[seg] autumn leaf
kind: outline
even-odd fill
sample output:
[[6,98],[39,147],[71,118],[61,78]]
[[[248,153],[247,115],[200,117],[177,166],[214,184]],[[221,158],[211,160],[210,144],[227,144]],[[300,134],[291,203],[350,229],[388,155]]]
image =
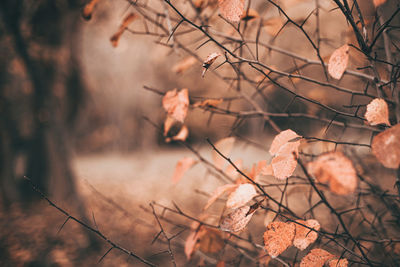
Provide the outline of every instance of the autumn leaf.
[[253,9],[249,8],[251,9],[245,10],[246,11],[242,13],[242,14],[240,18],[241,20],[248,21],[258,18],[259,16],[258,12]]
[[221,186],[217,187],[215,191],[211,194],[211,196],[208,200],[208,201],[206,205],[203,209],[204,210],[208,209],[217,199],[221,197],[224,193],[232,191],[237,188],[238,185],[234,184],[228,184]]
[[113,47],[117,47],[119,43],[120,38],[126,29],[134,20],[138,18],[138,16],[137,15],[133,13],[129,13],[124,19],[120,26],[118,30],[110,39],[111,43]]
[[220,54],[216,52],[212,53],[211,53],[206,59],[203,63],[203,65],[202,65],[204,69],[202,73],[202,76],[203,78],[206,72],[209,68],[221,54]]
[[328,67],[328,71],[331,76],[335,79],[341,79],[341,78],[347,67],[349,58],[349,46],[346,44],[339,48],[334,51],[331,56],[329,60]]
[[187,138],[189,134],[189,131],[187,126],[183,125],[178,133],[174,136],[170,138],[171,137],[167,137],[166,140],[166,142],[170,142],[171,140],[178,141],[185,141]]
[[272,171],[272,175],[276,178],[280,180],[283,180],[291,176],[295,170],[297,165],[297,160],[293,154],[285,154],[287,155],[278,156],[274,157],[271,162]]
[[342,259],[334,259],[329,261],[328,264],[329,267],[347,267],[348,265],[348,260],[344,258]]
[[199,235],[199,231],[195,231],[197,232],[191,232],[187,238],[185,242],[184,249],[185,254],[188,260],[189,259],[190,259],[193,253],[196,249],[199,246],[198,241],[200,237]]
[[244,229],[247,225],[251,219],[254,213],[255,212],[248,214],[250,207],[248,206],[243,206],[235,210],[224,217],[220,225],[221,230],[231,232],[238,232]]
[[90,20],[92,16],[94,9],[96,5],[99,1],[100,0],[91,0],[86,4],[82,10],[82,17],[86,20]]
[[193,106],[194,107],[216,107],[223,102],[223,99],[205,99],[205,100],[198,102],[194,103]]
[[219,10],[222,16],[228,20],[232,22],[237,22],[240,20],[241,16],[244,12],[244,0],[218,0]]
[[335,257],[335,256],[328,252],[322,249],[312,249],[305,257],[304,256],[300,264],[300,267],[311,267],[309,266],[318,267],[323,267],[325,263],[326,262],[331,259]]
[[167,115],[166,119],[164,123],[164,133],[163,131],[164,136],[166,136],[171,128],[174,124],[176,122],[175,119],[170,116]]
[[321,155],[315,161],[308,163],[308,169],[309,173],[315,177],[319,182],[324,183],[329,183],[330,189],[333,192],[340,195],[344,195],[349,194],[354,192],[357,186],[357,176],[356,171],[351,160],[346,157],[342,152],[332,152]]
[[165,110],[167,111],[168,115],[177,121],[183,123],[186,117],[188,109],[189,104],[188,89],[185,88],[178,92],[176,88],[166,93],[162,100],[162,104]]
[[[227,156],[229,155],[233,147],[234,141],[235,143],[235,138],[233,137],[226,137],[228,138],[224,138],[215,143],[215,148],[219,151],[220,151],[222,155]],[[217,169],[222,169],[223,166],[225,162],[225,159],[214,150],[212,152],[212,157],[215,167],[219,168]]]
[[[301,224],[296,224],[295,225],[295,236],[293,240],[293,245],[299,249],[304,250],[318,238],[318,233],[309,229],[310,228],[317,230],[317,232],[320,228],[320,224],[315,220],[311,219],[306,221],[301,220],[297,220],[295,221]],[[308,226],[309,228],[307,228],[301,225],[299,225],[302,224]]]
[[372,145],[372,152],[381,164],[382,164],[387,168],[397,169],[400,165],[400,124],[396,124],[396,125],[380,133],[373,138]]
[[229,208],[235,209],[244,205],[248,202],[255,196],[257,195],[255,188],[252,184],[242,184],[237,187],[235,191],[234,191],[230,194],[226,203],[226,207]]
[[370,125],[376,125],[381,124],[390,125],[389,118],[389,112],[387,103],[383,99],[375,98],[368,104],[366,110],[365,117]]
[[265,248],[270,256],[274,258],[278,256],[288,248],[292,244],[295,233],[295,226],[293,223],[275,222],[271,222],[267,227],[267,229],[264,234],[264,240]]
[[288,142],[296,138],[300,137],[298,134],[293,131],[289,129],[284,131],[283,131],[276,136],[275,137],[272,142],[269,151],[270,154],[274,156],[276,155],[287,154],[291,152],[292,151],[296,151],[300,145],[300,141],[292,142]]
[[188,170],[197,163],[197,161],[190,157],[184,157],[184,158],[178,161],[176,165],[174,173],[172,177],[172,182],[175,184],[180,181],[183,176],[187,170]]
[[180,74],[185,72],[186,71],[195,64],[197,63],[197,59],[195,57],[191,56],[187,57],[182,60],[172,67],[173,72]]
[[205,227],[200,230],[205,232],[201,235],[201,238],[199,244],[199,250],[203,252],[204,253],[217,253],[222,250],[225,244],[222,234],[222,232],[216,229],[208,228]]

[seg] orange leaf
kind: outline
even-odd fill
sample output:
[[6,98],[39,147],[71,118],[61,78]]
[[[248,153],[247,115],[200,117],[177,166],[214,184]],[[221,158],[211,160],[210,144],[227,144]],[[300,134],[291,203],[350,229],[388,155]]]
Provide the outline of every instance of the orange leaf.
[[220,54],[216,52],[212,53],[206,58],[206,59],[203,63],[203,65],[202,65],[204,69],[202,73],[202,77],[204,77],[205,74],[208,69],[215,61],[221,54]]
[[297,165],[297,160],[293,154],[291,154],[287,155],[277,156],[272,159],[271,164],[272,169],[274,177],[280,180],[283,180],[291,176],[295,170]]
[[400,124],[396,124],[396,125],[380,133],[373,138],[372,145],[372,152],[381,164],[382,164],[387,168],[397,169],[400,164]]
[[[289,129],[284,131],[283,131],[276,136],[275,137],[270,147],[269,153],[274,156],[280,154],[287,154],[291,152],[289,151],[295,151],[297,150],[299,145],[300,145],[300,141],[290,142],[288,142],[296,138],[300,137],[298,134],[293,131]],[[286,148],[285,145],[289,145]]]
[[206,205],[203,209],[204,210],[208,209],[214,202],[226,192],[228,192],[234,190],[239,185],[233,184],[225,184],[227,185],[220,186],[213,192]]
[[[235,138],[233,137],[226,137],[228,138],[224,138],[215,143],[215,148],[216,146],[217,150],[221,152],[224,156],[228,157],[233,147],[235,140]],[[214,149],[212,152],[212,157],[214,164],[217,168],[222,169],[223,166],[225,162],[225,159],[220,156]]]
[[[293,241],[293,245],[299,249],[304,250],[318,238],[318,233],[307,228],[299,224],[295,224],[295,236]],[[300,223],[318,231],[320,228],[320,224],[315,220],[311,219],[306,221],[300,220],[296,220],[296,222]]]
[[375,98],[367,105],[366,114],[365,112],[365,117],[370,125],[374,125],[383,124],[390,125],[389,118],[389,112],[387,103],[383,99]]
[[373,3],[375,7],[376,8],[381,5],[387,2],[385,1],[387,0],[373,0]]
[[338,259],[330,260],[328,264],[329,267],[347,267],[348,265],[348,260],[344,258],[342,259]]
[[246,11],[242,13],[242,14],[240,18],[241,20],[248,21],[258,18],[259,16],[258,12],[253,9],[249,8],[251,9],[245,10]]
[[240,20],[241,16],[244,12],[244,0],[218,0],[219,8],[219,10],[222,16],[228,20],[233,22],[237,22]]
[[189,134],[189,131],[187,126],[183,125],[178,134],[170,138],[166,138],[166,142],[170,142],[171,140],[178,141],[185,141],[187,138]]
[[227,208],[230,208],[235,209],[244,205],[248,202],[255,196],[257,195],[257,192],[252,184],[242,184],[237,187],[235,191],[230,194],[226,203]]
[[207,99],[200,102],[197,102],[193,104],[193,107],[216,107],[223,102],[223,99]]
[[356,171],[350,159],[347,158],[343,153],[339,152],[331,152],[322,155],[318,157],[316,161],[308,163],[308,170],[319,182],[324,183],[328,182],[330,185],[330,190],[335,193],[341,195],[349,194],[354,192],[357,186],[357,176]]
[[329,60],[328,67],[328,71],[331,76],[335,79],[341,79],[341,78],[347,67],[349,58],[349,46],[346,44],[339,48],[334,51],[331,56]]
[[220,225],[221,230],[231,232],[238,232],[244,229],[247,225],[251,219],[254,213],[255,212],[248,214],[250,207],[248,206],[243,206],[235,210],[224,217]]
[[118,30],[110,39],[112,46],[117,47],[119,43],[119,40],[122,35],[127,27],[138,17],[137,15],[133,13],[129,13],[124,19],[120,26]]
[[203,252],[204,253],[217,253],[222,250],[225,244],[222,234],[222,232],[218,230],[210,228],[203,228],[205,233],[202,236],[199,243],[199,250]]
[[166,93],[162,100],[162,104],[165,110],[167,111],[168,115],[175,119],[175,120],[180,122],[183,123],[187,114],[189,104],[188,89],[185,88],[178,92],[177,93],[177,89],[174,89]]
[[172,182],[175,184],[180,181],[183,176],[187,170],[188,170],[197,163],[197,161],[189,157],[184,157],[184,158],[178,161],[172,178]]
[[191,56],[190,56],[188,57],[187,57],[182,60],[175,65],[174,66],[172,69],[175,73],[183,73],[195,64],[197,63],[197,59],[195,57]]
[[295,226],[293,223],[275,222],[271,222],[267,227],[267,229],[264,234],[264,240],[265,248],[270,256],[274,258],[278,256],[288,248],[292,244],[295,233]]
[[91,0],[91,1],[87,3],[84,7],[82,11],[82,17],[86,20],[90,20],[92,16],[94,9],[99,0]]
[[316,267],[323,267],[325,263],[326,262],[331,259],[335,257],[335,256],[326,251],[322,249],[313,249],[304,257],[303,258],[300,264],[300,267],[307,267],[311,266]]

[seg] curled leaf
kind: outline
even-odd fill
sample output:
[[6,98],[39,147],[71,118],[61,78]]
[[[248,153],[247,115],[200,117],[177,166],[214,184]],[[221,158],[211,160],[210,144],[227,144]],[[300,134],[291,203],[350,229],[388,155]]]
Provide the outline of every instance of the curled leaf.
[[238,232],[244,229],[247,225],[251,219],[254,213],[255,212],[248,214],[250,207],[248,206],[243,206],[235,210],[224,217],[220,225],[221,230],[231,232]]
[[92,16],[94,9],[99,0],[91,0],[86,4],[82,10],[82,17],[86,20],[90,20]]
[[255,188],[252,184],[242,184],[237,187],[235,191],[234,191],[230,194],[226,203],[227,208],[231,208],[234,209],[240,207],[244,205],[248,202],[255,196],[257,195]]
[[183,123],[186,117],[188,109],[189,104],[188,89],[185,88],[178,92],[177,93],[177,89],[174,89],[166,93],[162,100],[162,104],[165,110],[167,111],[168,115],[177,121]]
[[113,47],[117,47],[119,43],[120,38],[126,29],[138,16],[137,15],[133,13],[129,13],[124,19],[120,26],[118,30],[110,39],[111,43]]
[[331,56],[329,60],[328,67],[328,71],[331,76],[335,79],[341,79],[341,78],[347,67],[349,58],[349,46],[346,44],[339,48],[334,51]]
[[322,249],[313,249],[304,257],[303,258],[300,264],[300,267],[307,267],[311,266],[316,267],[323,267],[325,263],[326,262],[331,259],[335,257],[335,256],[328,252]]
[[389,118],[389,113],[388,106],[384,99],[375,98],[367,105],[366,114],[365,112],[365,117],[370,125],[376,125],[381,124],[390,125]]
[[267,225],[267,229],[264,234],[264,240],[265,248],[269,255],[273,258],[279,256],[283,252],[291,245],[292,245],[293,239],[295,235],[295,225],[292,223],[277,222],[273,222]]
[[[220,151],[224,156],[228,156],[230,153],[233,147],[235,140],[235,138],[233,137],[226,137],[228,138],[224,138],[215,143],[215,146],[219,152]],[[217,168],[222,169],[223,166],[225,162],[225,159],[220,156],[217,152],[213,150],[212,153],[212,157],[214,164]]]
[[203,63],[203,65],[202,65],[204,69],[202,73],[202,76],[203,78],[206,72],[209,68],[221,54],[220,54],[216,52],[212,53],[206,58],[206,59]]
[[198,102],[194,103],[193,106],[194,107],[216,107],[223,102],[223,99],[205,99],[205,100]]
[[300,220],[296,220],[296,222],[300,223],[309,227],[309,228],[307,228],[299,224],[295,224],[295,236],[293,241],[293,245],[299,249],[304,250],[318,238],[318,233],[309,229],[310,228],[317,230],[317,232],[320,228],[320,224],[315,220],[311,219],[306,221]]
[[218,0],[219,10],[222,16],[228,20],[233,22],[237,22],[240,20],[241,16],[244,12],[244,0]]
[[319,156],[315,161],[308,163],[308,170],[319,182],[324,183],[329,183],[330,189],[333,192],[340,195],[344,195],[349,194],[354,192],[357,186],[357,176],[356,171],[350,159],[349,159],[341,152],[331,152]]
[[203,209],[204,210],[208,209],[214,202],[226,192],[229,192],[237,188],[238,185],[234,184],[225,184],[227,185],[220,186],[213,192],[206,205]]
[[172,181],[174,184],[180,181],[183,176],[187,170],[188,170],[197,163],[197,161],[190,157],[184,157],[184,158],[178,161],[172,178]]
[[172,69],[175,73],[183,73],[186,71],[195,64],[197,63],[197,59],[195,57],[191,56],[187,57],[182,60],[175,65],[174,66]]
[[382,164],[387,168],[397,169],[400,165],[400,124],[396,124],[396,125],[380,133],[373,138],[372,145],[372,152],[381,164]]

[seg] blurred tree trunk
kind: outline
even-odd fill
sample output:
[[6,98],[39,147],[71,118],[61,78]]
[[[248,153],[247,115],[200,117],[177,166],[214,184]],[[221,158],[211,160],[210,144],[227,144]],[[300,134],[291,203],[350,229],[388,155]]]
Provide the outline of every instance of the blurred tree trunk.
[[22,201],[29,202],[38,197],[23,179],[23,175],[29,176],[46,194],[50,194],[55,198],[65,200],[71,200],[76,198],[76,191],[74,179],[70,164],[71,153],[68,141],[68,135],[76,117],[82,100],[83,92],[75,42],[79,32],[79,2],[72,0],[44,0],[40,1],[2,0],[0,4],[1,14],[0,35],[0,76],[0,175],[2,204],[6,207],[16,201]]

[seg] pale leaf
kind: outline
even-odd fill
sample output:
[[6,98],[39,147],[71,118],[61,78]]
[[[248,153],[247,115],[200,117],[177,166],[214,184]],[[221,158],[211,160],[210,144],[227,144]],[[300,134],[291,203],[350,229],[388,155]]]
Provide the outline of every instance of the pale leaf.
[[235,209],[244,205],[248,202],[255,196],[257,195],[257,193],[255,187],[251,184],[242,184],[237,187],[235,191],[230,194],[226,203],[226,207],[229,208]]
[[[185,141],[187,138],[189,134],[189,131],[187,126],[183,125],[181,129],[180,130],[177,135],[176,135],[169,139],[176,141]],[[168,137],[167,140],[169,140]]]
[[206,59],[203,63],[203,65],[202,65],[204,69],[202,73],[202,76],[203,78],[206,72],[209,68],[221,54],[220,54],[216,52],[212,53],[206,58]]
[[221,230],[231,232],[238,232],[244,229],[247,225],[251,219],[254,213],[255,212],[248,214],[250,207],[248,206],[243,206],[235,210],[224,217],[220,225]]
[[197,59],[195,58],[196,57],[190,56],[186,58],[185,58],[179,62],[175,65],[173,66],[172,70],[176,73],[183,73],[186,71],[195,64],[197,63]]
[[329,267],[347,267],[348,265],[348,260],[344,258],[342,259],[334,259],[329,261],[328,264]]
[[196,248],[197,247],[199,246],[198,242],[199,238],[199,232],[191,232],[187,238],[185,242],[184,249],[185,254],[188,260],[189,259],[190,259],[192,255]]
[[187,170],[188,170],[197,163],[197,161],[190,157],[184,157],[184,158],[178,161],[172,178],[172,182],[175,184],[180,181],[183,176]]
[[365,117],[370,125],[376,125],[381,124],[390,125],[389,118],[389,112],[387,103],[383,99],[375,98],[368,104],[366,110]]
[[277,222],[273,222],[267,225],[267,229],[264,233],[264,240],[265,248],[269,255],[274,258],[278,256],[283,252],[290,246],[292,245],[293,240],[295,233],[295,225],[292,223]]
[[[235,141],[235,137],[228,137],[222,139],[215,143],[215,146],[217,150],[221,152],[221,154],[227,157],[228,157],[233,147]],[[214,164],[218,169],[222,169],[223,166],[225,162],[225,159],[218,154],[214,149],[212,152],[212,157]]]
[[272,159],[271,164],[273,174],[272,175],[276,178],[280,180],[283,180],[291,176],[295,170],[297,165],[297,161],[294,155],[290,154],[287,155],[283,154],[285,155],[280,156],[282,155],[277,156]]
[[[271,144],[269,151],[270,154],[274,156],[275,155],[282,154],[281,150],[284,150],[284,154],[286,154],[290,151],[295,151],[297,150],[299,145],[300,145],[300,141],[290,142],[288,142],[296,138],[300,137],[298,134],[293,131],[289,129],[284,131],[283,131],[277,135],[275,137]],[[288,145],[285,147],[283,146]]]
[[166,93],[162,100],[162,104],[165,110],[167,111],[168,115],[175,119],[175,120],[180,122],[183,123],[186,117],[188,109],[189,104],[188,89],[185,88],[178,92],[176,88]]
[[304,250],[318,238],[318,233],[309,229],[310,228],[317,230],[317,232],[320,228],[320,224],[315,220],[311,219],[306,221],[300,220],[296,220],[296,222],[300,223],[309,227],[309,228],[307,228],[299,224],[295,224],[295,236],[293,241],[293,245],[299,249]]
[[322,249],[312,249],[305,257],[304,256],[300,264],[300,267],[311,267],[309,266],[318,267],[323,267],[325,263],[326,262],[331,259],[335,257],[335,256],[328,252]]
[[335,79],[341,79],[341,78],[347,67],[349,58],[349,46],[346,44],[339,48],[334,51],[331,56],[329,60],[328,67],[328,71],[331,76]]
[[222,16],[228,20],[233,22],[237,22],[239,21],[241,16],[244,12],[244,0],[218,0],[219,10]]
[[357,176],[356,171],[351,160],[346,157],[342,152],[332,152],[321,155],[315,161],[308,163],[308,169],[309,173],[315,177],[319,182],[324,183],[329,182],[330,190],[335,193],[340,195],[344,195],[349,194],[354,192],[357,186]]
[[202,209],[204,210],[208,209],[212,204],[226,192],[232,191],[232,190],[236,189],[238,185],[234,184],[225,184],[227,185],[220,186],[213,192],[211,196],[208,200],[206,206]]
[[380,133],[373,138],[372,145],[372,152],[381,164],[382,164],[387,168],[397,169],[400,164],[400,124],[396,124],[396,125]]

